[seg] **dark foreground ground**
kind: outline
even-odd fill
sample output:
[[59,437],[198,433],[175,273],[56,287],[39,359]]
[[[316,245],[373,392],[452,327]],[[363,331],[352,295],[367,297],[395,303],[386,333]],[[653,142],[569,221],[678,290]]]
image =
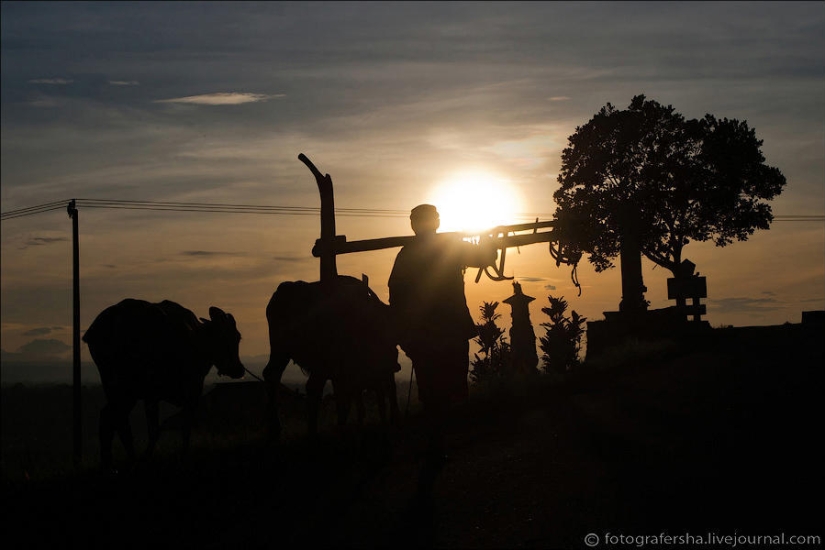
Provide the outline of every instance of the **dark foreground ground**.
[[4,474],[2,530],[4,542],[17,541],[15,548],[32,547],[266,547],[270,548],[365,547],[586,548],[585,535],[596,534],[604,547],[620,545],[616,536],[704,536],[704,548],[727,548],[733,544],[707,544],[709,537],[822,535],[823,455],[822,445],[823,329],[796,325],[715,330],[701,346],[689,351],[671,347],[626,354],[605,370],[585,372],[560,384],[519,383],[477,394],[458,414],[447,464],[438,472],[427,471],[421,459],[422,436],[416,415],[386,435],[374,424],[357,433],[325,432],[315,445],[297,437],[275,448],[254,437],[214,448],[196,448],[188,461],[163,456],[118,476],[104,476],[92,471],[25,483]]

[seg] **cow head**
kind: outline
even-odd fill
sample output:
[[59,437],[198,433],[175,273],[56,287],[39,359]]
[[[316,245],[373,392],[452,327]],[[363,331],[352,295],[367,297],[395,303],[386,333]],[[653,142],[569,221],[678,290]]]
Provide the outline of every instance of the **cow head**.
[[401,368],[398,359],[397,336],[393,324],[392,313],[389,306],[385,304],[370,290],[370,324],[374,345],[370,348],[372,356],[371,361],[383,372],[399,372]]
[[237,329],[235,320],[233,316],[216,307],[209,307],[209,314],[212,327],[209,345],[212,353],[212,358],[217,369],[218,375],[239,378],[243,377],[245,370],[239,358],[239,343],[242,337]]

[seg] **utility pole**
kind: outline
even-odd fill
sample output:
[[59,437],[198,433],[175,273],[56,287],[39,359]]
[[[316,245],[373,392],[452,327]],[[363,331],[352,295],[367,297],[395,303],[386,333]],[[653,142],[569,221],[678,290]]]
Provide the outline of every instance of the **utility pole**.
[[82,456],[82,448],[81,383],[80,340],[80,300],[79,277],[79,245],[78,214],[75,199],[72,199],[68,205],[67,210],[69,216],[72,220],[73,250],[73,373],[73,439],[74,461],[75,467],[80,464]]

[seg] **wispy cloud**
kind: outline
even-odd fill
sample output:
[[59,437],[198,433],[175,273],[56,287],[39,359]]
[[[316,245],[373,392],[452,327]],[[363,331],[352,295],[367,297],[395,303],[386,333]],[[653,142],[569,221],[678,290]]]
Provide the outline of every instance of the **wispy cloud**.
[[734,297],[712,300],[708,300],[709,304],[713,307],[716,312],[730,312],[741,313],[745,312],[749,313],[768,312],[782,309],[786,306],[773,298],[761,298]]
[[547,99],[550,101],[558,102],[556,101],[566,101],[571,99],[570,97],[566,96],[553,96]]
[[47,245],[59,242],[63,242],[68,241],[68,237],[32,237],[25,240],[17,247],[22,250],[34,246],[40,246]]
[[65,237],[33,237],[27,241],[27,244],[31,246],[45,245],[50,244],[56,242],[61,242],[69,240]]
[[309,260],[313,258],[310,258],[294,256],[276,256],[272,258],[278,262],[293,263],[301,263]]
[[156,100],[155,103],[174,103],[185,104],[208,105],[236,105],[248,103],[260,102],[285,96],[285,94],[271,94],[273,95],[248,93],[230,92],[232,93],[218,93],[197,95],[166,99]]
[[71,79],[57,78],[43,78],[41,79],[35,79],[29,80],[26,82],[33,84],[61,85],[65,85],[70,84],[75,81]]
[[43,108],[52,108],[57,107],[61,104],[56,98],[48,96],[42,94],[38,94],[27,102],[27,104],[32,107]]
[[196,250],[190,250],[188,251],[182,251],[181,255],[187,256],[198,257],[230,256],[236,256],[240,254],[229,252],[212,251]]
[[54,339],[36,339],[18,348],[18,353],[28,355],[48,355],[48,356],[64,354],[72,349],[70,346],[61,341]]
[[42,336],[51,333],[54,329],[51,327],[39,327],[27,331],[22,334],[25,336]]
[[139,82],[135,80],[112,80],[108,81],[109,86],[110,85],[117,86],[138,86]]

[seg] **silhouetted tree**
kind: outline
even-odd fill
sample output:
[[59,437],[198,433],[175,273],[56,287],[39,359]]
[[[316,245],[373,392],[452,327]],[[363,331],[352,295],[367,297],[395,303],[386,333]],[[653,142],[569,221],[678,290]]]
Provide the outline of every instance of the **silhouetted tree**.
[[504,335],[505,331],[496,325],[496,321],[502,316],[495,312],[500,302],[485,302],[480,306],[481,322],[476,324],[479,336],[474,340],[480,347],[481,356],[474,354],[474,359],[471,363],[470,377],[475,382],[511,373],[512,357],[511,348]]
[[709,114],[699,120],[687,120],[673,109],[639,95],[633,98],[627,110],[620,110],[608,103],[585,125],[577,127],[562,155],[562,167],[557,181],[562,185],[553,195],[558,206],[555,215],[566,243],[590,255],[590,261],[598,272],[614,266],[612,260],[619,254],[627,226],[632,224],[642,254],[656,264],[668,269],[678,278],[683,248],[688,242],[713,240],[717,246],[725,246],[735,240],[744,241],[758,229],[768,229],[773,218],[770,206],[765,202],[780,194],[787,181],[778,169],[764,164],[765,159],[760,150],[762,143],[744,121],[724,118],[720,120]]
[[585,330],[585,323],[587,319],[573,310],[569,318],[565,314],[569,305],[563,297],[557,298],[548,295],[550,306],[542,308],[542,312],[550,317],[550,321],[541,324],[545,329],[545,335],[540,338],[540,348],[543,353],[542,357],[543,369],[548,373],[553,371],[561,373],[569,372],[580,364],[579,353],[581,349],[581,340]]

